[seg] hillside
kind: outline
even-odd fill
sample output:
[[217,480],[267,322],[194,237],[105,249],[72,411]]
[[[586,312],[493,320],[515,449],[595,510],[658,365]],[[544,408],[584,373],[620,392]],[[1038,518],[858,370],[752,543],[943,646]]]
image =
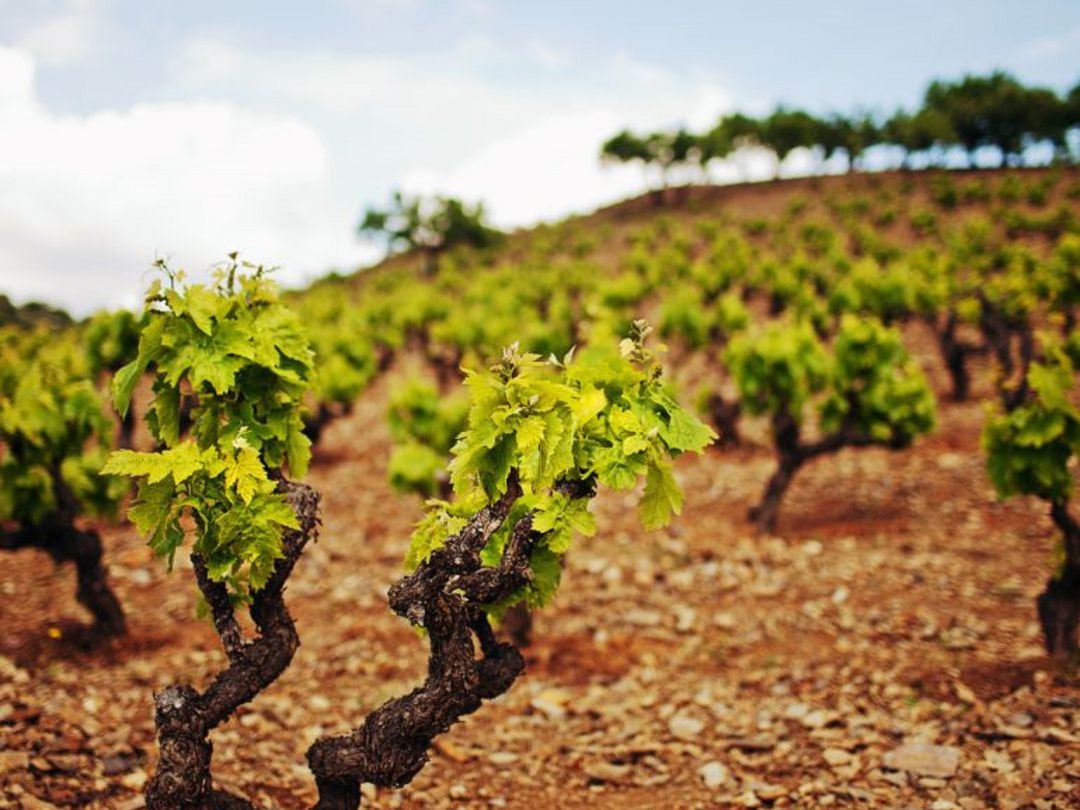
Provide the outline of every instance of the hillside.
[[[511,690],[438,738],[429,766],[402,791],[366,790],[365,807],[858,807],[1037,808],[1080,806],[1080,706],[1073,681],[1046,657],[1033,604],[1050,571],[1056,532],[1044,503],[1030,496],[1000,502],[986,473],[979,433],[1004,381],[992,345],[969,356],[970,397],[953,402],[955,379],[943,360],[941,322],[972,299],[984,301],[983,313],[1032,292],[990,281],[1042,276],[1080,231],[1080,170],[1055,169],[838,176],[670,192],[667,206],[647,196],[514,235],[489,252],[451,251],[430,278],[416,256],[401,255],[351,277],[327,280],[292,296],[328,368],[311,408],[327,407],[309,481],[323,493],[322,532],[297,565],[286,596],[304,642],[287,672],[213,737],[217,781],[267,807],[301,808],[315,798],[302,752],[319,735],[352,729],[371,708],[412,688],[422,676],[427,648],[418,634],[386,608],[386,589],[398,576],[422,499],[395,492],[387,481],[392,439],[385,412],[395,386],[408,374],[432,379],[448,397],[459,381],[458,367],[486,365],[512,339],[544,355],[617,339],[634,317],[647,316],[669,345],[664,362],[683,399],[710,413],[710,395],[740,392],[722,349],[767,323],[806,319],[831,347],[846,315],[881,318],[898,331],[937,399],[937,427],[905,448],[851,447],[813,460],[790,486],[775,531],[759,531],[746,516],[776,464],[767,416],[742,415],[739,444],[679,459],[675,474],[685,493],[685,511],[668,529],[647,534],[634,519],[634,492],[604,492],[594,504],[598,533],[574,542],[554,604],[538,612],[525,675]],[[129,614],[130,634],[91,651],[83,649],[70,574],[31,550],[7,555],[0,576],[5,633],[0,639],[1,802],[16,807],[136,808],[155,755],[152,695],[180,673],[201,687],[225,660],[210,624],[195,620],[196,598],[186,556],[169,576],[131,526],[100,523],[113,583]],[[1050,307],[1046,293],[1025,312],[1038,328],[1056,327],[1069,310]],[[900,745],[920,741],[942,746],[922,761],[905,760]],[[981,320],[969,317],[957,327],[963,340],[982,340]],[[816,416],[806,426],[813,438],[828,432]]]

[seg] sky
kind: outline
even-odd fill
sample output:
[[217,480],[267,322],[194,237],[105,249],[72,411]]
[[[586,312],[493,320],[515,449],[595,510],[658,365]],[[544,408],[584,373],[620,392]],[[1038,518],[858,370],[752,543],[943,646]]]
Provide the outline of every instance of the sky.
[[[914,107],[929,79],[1006,68],[1024,81],[1063,90],[1080,81],[1080,2],[917,0],[887,5],[853,0],[723,2],[688,0],[646,3],[629,0],[324,0],[318,1],[0,0],[0,290],[18,303],[41,299],[83,316],[101,307],[137,306],[155,258],[198,276],[230,252],[279,268],[277,277],[288,286],[375,261],[382,248],[355,234],[364,206],[385,203],[395,188],[482,200],[495,224],[512,228],[590,210],[644,190],[646,180],[638,167],[604,168],[597,159],[598,145],[619,128],[706,127],[734,108],[760,115],[782,102],[821,112]],[[793,155],[787,173],[805,170],[805,156]],[[735,179],[737,168],[720,166],[715,179]]]

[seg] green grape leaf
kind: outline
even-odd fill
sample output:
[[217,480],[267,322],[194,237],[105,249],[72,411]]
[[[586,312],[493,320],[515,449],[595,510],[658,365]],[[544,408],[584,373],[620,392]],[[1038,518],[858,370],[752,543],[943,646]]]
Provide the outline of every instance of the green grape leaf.
[[640,513],[643,526],[649,530],[661,528],[669,524],[673,515],[681,513],[682,503],[682,494],[674,478],[670,465],[665,463],[662,464],[651,464],[648,468],[645,487],[640,505]]

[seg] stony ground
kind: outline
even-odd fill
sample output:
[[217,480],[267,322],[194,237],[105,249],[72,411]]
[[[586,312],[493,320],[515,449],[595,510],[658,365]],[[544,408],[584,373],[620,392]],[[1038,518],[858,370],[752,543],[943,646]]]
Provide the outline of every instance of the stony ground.
[[[978,445],[981,405],[943,405],[939,432],[909,452],[847,451],[801,472],[785,504],[778,537],[757,537],[743,517],[772,467],[761,426],[751,427],[748,447],[679,462],[688,507],[676,526],[651,536],[638,530],[628,496],[602,496],[595,505],[600,531],[574,548],[557,602],[538,618],[527,674],[509,692],[441,737],[428,768],[404,791],[367,791],[368,807],[645,808],[766,807],[1061,808],[1080,806],[1080,692],[1050,665],[1041,650],[1032,602],[1049,570],[1053,530],[1040,504],[1028,500],[997,504],[982,469]],[[105,528],[112,578],[132,621],[129,637],[92,652],[80,650],[72,573],[29,551],[4,557],[0,577],[0,806],[135,808],[155,758],[150,694],[176,678],[204,685],[224,661],[210,627],[194,618],[194,585],[184,565],[167,575],[130,528]],[[385,593],[398,569],[418,503],[392,493],[384,481],[388,442],[382,414],[385,386],[379,385],[350,418],[331,427],[310,480],[325,494],[321,541],[305,553],[287,593],[304,642],[289,672],[213,737],[218,782],[268,807],[304,808],[315,796],[302,754],[315,737],[357,726],[369,709],[417,683],[426,658],[423,640],[386,608]]]

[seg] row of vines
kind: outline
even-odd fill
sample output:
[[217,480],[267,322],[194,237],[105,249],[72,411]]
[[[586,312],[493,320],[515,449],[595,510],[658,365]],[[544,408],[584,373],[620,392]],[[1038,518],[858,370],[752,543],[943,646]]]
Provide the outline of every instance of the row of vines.
[[[1070,172],[970,176],[914,175],[889,183],[870,177],[792,195],[781,215],[757,219],[689,195],[680,209],[640,224],[615,212],[514,234],[498,245],[400,257],[356,277],[330,277],[302,292],[279,295],[267,271],[230,256],[209,285],[190,283],[162,263],[142,314],[102,314],[65,330],[21,325],[0,328],[0,543],[5,549],[36,548],[77,568],[78,598],[94,616],[90,639],[124,632],[124,612],[108,585],[101,542],[86,517],[114,518],[128,498],[127,516],[168,563],[186,547],[197,585],[229,662],[203,692],[179,683],[154,696],[161,759],[146,791],[149,808],[248,805],[212,788],[210,732],[285,671],[300,641],[284,600],[287,580],[317,532],[319,494],[300,481],[327,430],[381,377],[391,376],[388,421],[395,446],[388,466],[393,486],[428,499],[405,560],[406,575],[390,589],[390,609],[426,631],[430,669],[422,686],[377,708],[351,734],[320,739],[307,754],[323,808],[358,807],[360,782],[403,786],[423,767],[433,738],[510,687],[522,669],[529,611],[550,602],[575,535],[597,531],[588,504],[599,488],[641,490],[640,520],[647,530],[666,525],[682,508],[671,460],[716,442],[719,453],[744,441],[748,424],[766,425],[776,464],[748,518],[765,533],[779,529],[784,496],[803,467],[822,455],[869,445],[900,452],[934,429],[940,397],[987,400],[984,444],[989,478],[1001,496],[1028,495],[1043,499],[1060,538],[1060,561],[1038,603],[1047,648],[1062,657],[1075,653],[1080,607],[1080,526],[1075,515],[1074,464],[1079,455],[1080,281],[1080,181]],[[936,385],[910,344],[925,338],[936,348],[946,379]],[[715,433],[678,403],[693,400]],[[246,635],[236,613],[248,612],[255,634]]]

